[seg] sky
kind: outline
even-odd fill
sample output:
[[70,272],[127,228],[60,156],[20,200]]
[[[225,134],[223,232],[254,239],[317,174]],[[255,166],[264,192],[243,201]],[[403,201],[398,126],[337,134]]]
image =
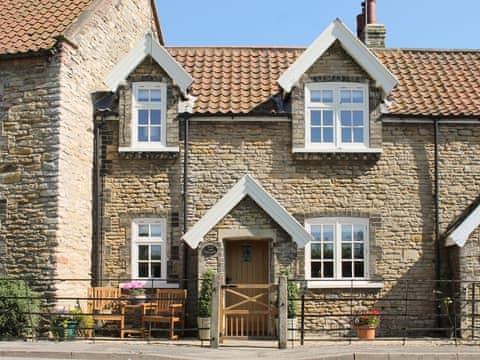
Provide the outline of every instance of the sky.
[[[356,15],[361,12],[361,0],[156,0],[157,7],[165,40],[167,45],[252,45],[307,46],[336,18],[340,18],[355,34],[356,28]],[[480,0],[377,0],[377,22],[385,25],[387,30],[387,47],[420,48],[480,48]]]

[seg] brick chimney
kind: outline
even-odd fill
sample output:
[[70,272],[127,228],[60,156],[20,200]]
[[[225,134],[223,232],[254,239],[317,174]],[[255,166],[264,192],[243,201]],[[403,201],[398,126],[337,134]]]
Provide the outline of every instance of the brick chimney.
[[358,38],[362,41],[369,47],[384,48],[385,46],[386,33],[386,29],[384,25],[377,23],[376,14],[376,0],[365,0],[362,4],[362,13],[357,16],[357,34]]

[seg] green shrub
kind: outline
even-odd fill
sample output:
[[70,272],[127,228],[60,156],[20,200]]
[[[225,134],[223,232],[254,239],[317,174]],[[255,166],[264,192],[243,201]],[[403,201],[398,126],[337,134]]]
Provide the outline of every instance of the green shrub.
[[202,277],[201,284],[200,295],[198,299],[198,316],[204,318],[211,317],[212,309],[212,297],[213,281],[215,273],[211,270],[207,270]]
[[34,334],[39,322],[40,304],[37,294],[32,291],[24,281],[20,280],[11,280],[5,279],[0,281],[0,337],[11,337],[28,336]]
[[288,281],[291,280],[291,276],[289,271],[288,269],[283,272],[283,273],[287,278],[287,299],[288,297],[287,314],[288,318],[294,318],[297,316],[298,310],[298,302],[297,300],[299,295],[297,283],[294,281]]

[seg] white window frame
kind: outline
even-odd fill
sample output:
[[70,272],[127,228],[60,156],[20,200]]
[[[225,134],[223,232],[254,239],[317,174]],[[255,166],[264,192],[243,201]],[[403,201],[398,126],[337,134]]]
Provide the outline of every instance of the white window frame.
[[[305,278],[310,288],[347,288],[351,287],[372,288],[378,288],[383,287],[383,282],[370,281],[370,275],[369,271],[370,267],[370,231],[368,218],[352,217],[319,217],[305,220],[305,227],[310,234],[312,225],[334,225],[334,275],[332,278],[311,277],[311,242],[305,246]],[[360,225],[366,227],[366,231],[364,239],[364,277],[359,277],[345,278],[341,277],[341,226],[346,224]]]
[[[318,82],[314,83],[309,83],[305,84],[305,147],[309,149],[324,150],[340,150],[338,149],[353,150],[358,149],[360,150],[369,148],[369,100],[368,85],[362,83],[340,82]],[[333,143],[312,143],[311,138],[311,110],[329,110],[333,112],[333,124],[334,126]],[[341,122],[340,115],[342,110],[359,111],[363,111],[363,143],[343,143],[341,135]],[[363,95],[363,103],[358,103],[340,104],[340,92],[343,90],[349,90],[362,91]],[[326,91],[331,90],[333,93],[333,103],[311,102],[311,91]]]
[[[150,283],[154,285],[166,282],[167,276],[167,228],[165,219],[157,218],[143,218],[141,219],[134,219],[132,222],[131,261],[131,275],[132,279],[146,281],[145,287],[149,287]],[[161,245],[161,274],[160,278],[148,277],[140,277],[138,271],[137,262],[138,264],[138,245]],[[147,224],[159,224],[161,228],[161,237],[145,237],[140,238],[138,235],[138,231],[139,225],[144,225]]]
[[[159,82],[135,82],[132,87],[132,135],[131,148],[152,149],[166,148],[167,120],[167,84]],[[161,132],[160,141],[141,141],[143,142],[138,141],[138,110],[160,110],[161,114],[160,122]],[[140,89],[152,90],[150,89],[160,90],[160,101],[156,102],[142,103],[137,101],[137,94]]]

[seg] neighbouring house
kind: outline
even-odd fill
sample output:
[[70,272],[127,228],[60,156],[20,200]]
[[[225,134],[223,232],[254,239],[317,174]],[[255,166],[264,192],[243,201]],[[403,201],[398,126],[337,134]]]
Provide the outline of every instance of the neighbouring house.
[[[479,261],[480,126],[480,52],[475,50],[397,49],[385,48],[386,28],[376,22],[375,0],[369,0],[359,18],[356,36],[338,19],[332,22],[308,48],[274,47],[168,47],[163,42],[154,6],[150,1],[69,1],[73,6],[45,6],[46,13],[60,12],[70,16],[54,28],[27,19],[36,15],[26,2],[3,2],[0,13],[25,11],[24,24],[12,24],[12,33],[0,33],[0,109],[2,143],[0,196],[2,264],[7,275],[29,274],[62,289],[56,277],[87,277],[99,285],[115,279],[142,279],[154,287],[187,287],[191,304],[195,303],[198,279],[209,268],[221,274],[226,284],[272,284],[285,269],[303,282],[314,301],[307,304],[306,312],[348,314],[353,295],[361,306],[376,306],[386,313],[400,312],[406,292],[412,299],[438,296],[438,280],[460,279],[450,291],[463,293],[461,326],[471,327],[471,303],[467,301],[478,279]],[[384,318],[410,328],[437,328],[436,301],[418,301],[405,318]],[[345,317],[309,318],[306,325],[312,327],[341,325]],[[70,288],[58,293],[78,295],[82,289]],[[32,38],[44,27],[47,35]]]
[[52,295],[76,296],[88,286],[87,282],[62,282],[53,279],[89,279],[92,273],[92,230],[95,226],[92,221],[93,117],[92,93],[106,88],[102,80],[111,69],[132,47],[141,35],[150,32],[159,43],[163,42],[153,0],[44,0],[37,2],[26,0],[5,0],[0,3],[0,219],[0,272],[12,276],[26,276],[33,279],[38,286]]

